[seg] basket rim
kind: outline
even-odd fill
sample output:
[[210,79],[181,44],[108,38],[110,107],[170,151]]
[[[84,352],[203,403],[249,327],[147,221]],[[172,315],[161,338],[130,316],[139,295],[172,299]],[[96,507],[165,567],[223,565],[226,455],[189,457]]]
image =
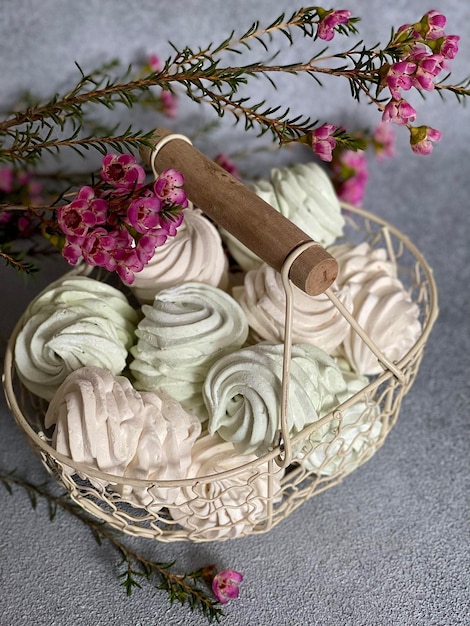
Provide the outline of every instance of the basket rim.
[[[14,362],[14,349],[17,336],[23,326],[26,309],[18,320],[11,335],[5,352],[2,382],[7,403],[16,421],[25,433],[40,450],[65,466],[73,469],[78,473],[113,484],[147,488],[189,487],[197,483],[209,483],[230,478],[254,467],[274,463],[281,453],[281,445],[255,459],[228,470],[213,474],[188,478],[167,480],[159,479],[141,479],[107,473],[83,463],[77,462],[53,448],[40,433],[34,430],[25,417],[19,405],[13,388]],[[407,353],[394,365],[401,371],[423,347],[426,342],[438,316],[438,297],[437,288],[432,269],[421,252],[404,233],[384,219],[360,207],[341,201],[339,206],[385,228],[397,237],[420,264],[426,277],[429,288],[429,314],[417,340]],[[338,410],[354,404],[360,396],[379,386],[394,376],[392,371],[385,369],[383,373],[378,375],[362,389],[326,415],[307,426],[295,435],[290,437],[291,443],[294,444],[309,436],[332,418]]]

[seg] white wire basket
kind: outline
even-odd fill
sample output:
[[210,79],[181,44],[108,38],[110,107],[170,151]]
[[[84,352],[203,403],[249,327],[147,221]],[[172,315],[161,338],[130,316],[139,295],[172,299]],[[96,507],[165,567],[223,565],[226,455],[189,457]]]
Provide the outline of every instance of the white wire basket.
[[[389,257],[396,262],[399,277],[419,311],[422,333],[409,351],[397,363],[390,363],[378,350],[377,355],[384,372],[373,377],[363,389],[291,438],[284,422],[288,406],[290,333],[286,331],[283,391],[278,445],[270,452],[254,460],[232,466],[222,472],[187,479],[151,481],[125,478],[104,473],[93,467],[76,463],[53,448],[43,422],[48,404],[27,392],[20,382],[14,366],[15,340],[25,321],[23,316],[18,322],[7,347],[3,380],[7,401],[17,423],[49,472],[69,493],[71,498],[88,512],[124,533],[166,542],[179,541],[201,542],[228,539],[267,532],[311,498],[336,485],[367,461],[382,445],[398,417],[403,398],[410,389],[417,375],[425,345],[438,314],[437,293],[432,273],[421,253],[401,232],[385,221],[357,207],[343,205],[346,224],[345,235],[340,242],[367,242],[372,248],[385,247]],[[137,504],[128,494],[137,491],[146,494],[146,506]],[[313,468],[300,460],[312,455],[320,459]],[[282,266],[288,282],[292,258]],[[361,332],[347,311],[339,311]],[[344,435],[352,427],[355,434],[352,439]],[[347,417],[356,406],[355,421]],[[160,497],[170,493],[178,495],[172,499]],[[368,424],[365,429],[353,428],[360,423]],[[286,317],[292,305],[288,300]],[[173,504],[161,505],[171,500]]]

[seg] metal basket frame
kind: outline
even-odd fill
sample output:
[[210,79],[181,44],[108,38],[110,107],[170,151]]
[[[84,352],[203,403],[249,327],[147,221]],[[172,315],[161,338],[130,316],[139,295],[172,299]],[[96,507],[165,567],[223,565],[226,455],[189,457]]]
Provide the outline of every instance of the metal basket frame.
[[[373,246],[384,245],[391,259],[396,262],[401,280],[409,290],[412,300],[419,305],[422,332],[415,344],[399,362],[391,363],[370,340],[329,289],[325,293],[376,355],[384,369],[383,373],[372,378],[367,386],[327,415],[308,426],[291,438],[287,429],[289,373],[291,341],[289,320],[292,314],[292,288],[289,277],[290,266],[299,250],[286,260],[282,273],[286,294],[286,331],[285,335],[282,390],[283,395],[278,444],[273,450],[257,459],[223,472],[206,476],[170,481],[151,481],[111,475],[72,460],[55,450],[44,432],[44,417],[47,404],[27,392],[18,380],[13,362],[16,338],[24,322],[23,316],[18,322],[7,345],[3,377],[6,399],[16,421],[49,473],[69,492],[71,498],[85,510],[119,530],[131,535],[150,538],[165,542],[186,541],[200,542],[226,539],[267,532],[310,498],[341,482],[343,478],[370,458],[381,446],[397,419],[403,398],[412,386],[418,372],[426,342],[438,315],[437,290],[432,271],[419,251],[404,234],[384,220],[358,207],[342,202],[347,224],[346,241],[367,241]],[[380,434],[363,447],[352,468],[344,461],[350,451],[339,438],[344,412],[359,402],[379,406]],[[171,506],[158,509],[137,505],[118,492],[124,487],[150,490],[168,488],[185,490],[187,497],[183,505],[192,509],[183,526],[171,517]],[[324,426],[336,433],[330,441],[319,443],[327,452],[333,450],[340,462],[337,471],[325,473],[306,469],[295,457],[293,450],[306,445],[312,452],[316,447],[311,437]],[[245,487],[246,497],[241,506],[223,505],[212,495],[201,496],[201,491],[215,489],[223,495],[230,492],[232,482],[238,487]],[[216,523],[205,527],[200,522],[211,518],[216,507]],[[258,479],[263,481],[263,493],[257,493],[253,486]],[[211,514],[196,511],[213,505]],[[279,481],[280,467],[287,469]]]

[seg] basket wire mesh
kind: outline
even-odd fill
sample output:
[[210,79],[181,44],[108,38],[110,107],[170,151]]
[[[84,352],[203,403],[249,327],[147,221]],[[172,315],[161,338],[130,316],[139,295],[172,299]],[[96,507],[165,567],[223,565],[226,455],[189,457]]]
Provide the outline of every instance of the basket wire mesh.
[[[165,541],[188,541],[199,542],[226,539],[267,532],[309,499],[332,487],[365,462],[380,448],[397,419],[404,396],[410,389],[417,375],[426,342],[436,319],[438,311],[436,287],[431,270],[417,248],[396,228],[372,214],[348,204],[343,204],[347,226],[346,240],[354,243],[366,241],[372,246],[385,246],[390,259],[396,262],[401,280],[420,309],[421,335],[405,356],[392,364],[370,340],[329,289],[327,295],[375,353],[383,367],[383,372],[372,378],[366,386],[328,414],[308,426],[294,436],[290,436],[287,424],[288,412],[289,369],[291,345],[292,291],[288,270],[299,249],[286,262],[282,272],[286,293],[286,326],[284,352],[281,413],[278,443],[273,450],[256,459],[215,474],[190,479],[150,481],[106,474],[93,467],[74,462],[54,449],[43,427],[47,404],[25,390],[18,379],[14,364],[15,340],[25,320],[20,319],[7,345],[3,383],[8,404],[17,423],[49,472],[69,493],[72,499],[90,513],[127,534]],[[360,405],[361,409],[357,424],[369,410],[369,430],[358,434],[360,445],[343,438],[345,412]],[[307,457],[315,453],[325,460],[311,470],[299,461],[298,450]],[[142,506],[128,497],[134,488],[147,494],[150,505]],[[161,494],[178,492],[177,503],[161,506]]]

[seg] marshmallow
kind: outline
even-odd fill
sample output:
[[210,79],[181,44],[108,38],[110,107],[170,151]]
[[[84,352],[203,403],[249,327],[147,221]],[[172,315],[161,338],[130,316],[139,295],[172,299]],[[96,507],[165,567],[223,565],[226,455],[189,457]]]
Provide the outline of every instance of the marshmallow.
[[134,357],[130,367],[137,388],[144,390],[162,390],[173,396],[188,410],[195,412],[203,422],[207,417],[202,396],[202,385],[211,364],[221,356],[242,346],[248,337],[248,325],[242,309],[230,295],[215,287],[201,283],[191,282],[164,290],[157,295],[152,306],[143,305],[144,319],[140,322],[136,331],[138,342],[130,351]]
[[[277,444],[276,439],[280,426],[280,414],[282,383],[283,344],[263,342],[227,355],[218,360],[210,369],[204,384],[203,393],[209,415],[208,431],[212,434],[216,432],[225,440],[232,442],[239,453],[260,455],[272,449]],[[290,364],[290,378],[288,424],[291,435],[301,431],[304,427],[326,414],[339,404],[338,394],[346,390],[346,384],[340,370],[335,361],[320,349],[310,344],[297,344],[292,347],[292,356]]]
[[31,392],[49,401],[59,386],[72,371],[90,365],[106,368],[114,374],[120,374],[125,367],[129,348],[134,342],[134,332],[138,319],[138,314],[131,306],[122,292],[107,284],[87,277],[73,277],[57,281],[37,297],[28,307],[24,315],[25,322],[17,338],[15,348],[15,364],[21,381]]
[[183,209],[184,219],[175,236],[167,239],[166,243],[156,249],[153,257],[141,271],[136,274],[131,290],[141,303],[152,303],[155,295],[162,290],[176,285],[183,282],[202,282],[225,290],[228,286],[228,260],[223,249],[221,237],[217,229],[199,209]]
[[[149,480],[173,480],[185,478],[191,461],[191,449],[201,430],[199,420],[185,411],[173,398],[149,392],[137,392],[126,377],[112,375],[108,370],[94,367],[84,367],[70,374],[57,391],[50,403],[45,418],[46,429],[55,426],[51,445],[74,461],[118,477]],[[179,493],[179,488],[135,487],[123,484],[111,484],[111,488],[134,504],[159,508],[175,501]],[[91,478],[91,483],[107,488],[109,482],[101,479]],[[71,474],[76,472],[69,468]]]

